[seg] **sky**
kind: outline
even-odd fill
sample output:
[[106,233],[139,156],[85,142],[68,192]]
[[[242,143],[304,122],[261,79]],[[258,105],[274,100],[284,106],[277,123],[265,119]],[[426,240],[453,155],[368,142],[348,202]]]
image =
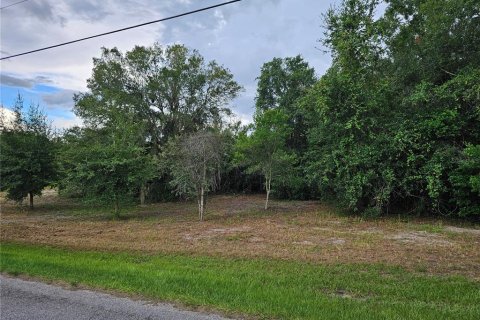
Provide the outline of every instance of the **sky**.
[[[316,71],[319,76],[325,72],[331,63],[331,58],[318,41],[323,36],[322,15],[336,2],[317,0],[245,0],[226,6],[164,22],[24,56],[0,61],[0,104],[10,109],[19,92],[27,103],[39,103],[57,128],[65,128],[82,123],[72,112],[74,93],[86,91],[86,81],[91,75],[94,57],[100,57],[100,47],[116,47],[125,52],[137,45],[149,46],[156,42],[164,45],[180,43],[197,50],[208,60],[215,60],[230,70],[236,79],[245,89],[230,107],[244,124],[251,121],[254,108],[256,89],[256,79],[259,75],[261,66],[275,57],[288,57],[300,54]],[[220,3],[226,0],[102,0],[29,0],[0,11],[0,52],[2,57],[161,18]],[[2,8],[19,0],[0,0]]]

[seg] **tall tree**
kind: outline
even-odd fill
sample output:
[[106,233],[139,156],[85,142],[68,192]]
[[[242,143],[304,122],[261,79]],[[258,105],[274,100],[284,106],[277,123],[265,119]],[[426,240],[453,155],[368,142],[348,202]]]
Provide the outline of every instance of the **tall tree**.
[[288,122],[292,129],[287,140],[288,147],[298,152],[303,151],[306,146],[306,129],[302,111],[297,104],[297,100],[304,95],[307,91],[316,81],[315,71],[309,65],[300,55],[294,57],[280,58],[275,58],[262,66],[260,74],[258,78],[257,93],[255,100],[257,113],[271,109],[279,109],[288,116]]
[[89,92],[75,96],[75,112],[87,122],[97,125],[108,125],[115,113],[128,111],[132,116],[132,120],[144,123],[145,136],[154,154],[160,152],[161,145],[165,144],[169,138],[177,135],[190,133],[210,126],[219,125],[223,122],[222,115],[229,114],[228,103],[242,90],[229,70],[219,65],[215,61],[205,62],[204,58],[195,50],[191,50],[182,45],[162,46],[156,44],[150,47],[138,46],[123,55],[118,49],[103,49],[101,57],[94,59],[94,67],[92,76],[88,81]]
[[[228,106],[229,102],[238,95],[242,88],[234,79],[230,71],[214,61],[205,61],[198,51],[189,49],[182,45],[163,46],[156,44],[150,47],[138,46],[124,54],[115,48],[102,50],[102,57],[94,59],[94,65],[92,76],[88,81],[88,92],[75,96],[75,112],[89,127],[109,127],[119,113],[129,114],[133,122],[142,124],[143,138],[139,140],[139,147],[145,148],[147,153],[158,156],[170,138],[191,133],[211,127],[222,127],[224,123],[224,116],[231,112]],[[166,184],[168,177],[164,177],[161,181]],[[144,185],[139,188],[143,191],[147,188]],[[140,197],[144,199],[144,192],[140,192]]]
[[311,196],[310,187],[303,174],[302,161],[304,154],[307,149],[307,132],[308,128],[305,121],[305,113],[299,104],[300,99],[304,96],[317,80],[314,69],[299,55],[294,57],[280,58],[276,58],[263,64],[258,78],[256,99],[255,97],[256,114],[261,114],[267,110],[276,109],[280,110],[286,117],[286,123],[291,129],[284,141],[286,150],[293,152],[298,160],[295,165],[296,174],[291,174],[277,177],[276,182],[281,178],[282,183],[276,183],[276,195],[283,198],[307,198]]
[[31,104],[26,113],[23,110],[23,98],[19,95],[14,105],[15,120],[12,126],[4,127],[0,134],[1,145],[0,160],[1,190],[6,190],[8,198],[15,201],[21,202],[25,197],[29,196],[29,205],[32,210],[34,206],[33,197],[36,195],[41,195],[44,188],[50,185],[55,181],[57,174],[56,161],[55,157],[56,153],[56,147],[52,139],[52,129],[46,118],[45,114],[38,105]]

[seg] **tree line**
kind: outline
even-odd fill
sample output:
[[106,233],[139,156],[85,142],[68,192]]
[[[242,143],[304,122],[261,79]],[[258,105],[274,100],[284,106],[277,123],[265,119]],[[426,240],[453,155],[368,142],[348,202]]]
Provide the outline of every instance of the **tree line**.
[[323,76],[317,77],[314,69],[300,56],[273,59],[262,66],[258,78],[253,123],[246,126],[232,120],[228,105],[243,90],[228,69],[214,61],[206,61],[199,53],[182,45],[137,47],[125,53],[104,47],[100,58],[95,58],[87,92],[75,95],[74,113],[83,120],[83,126],[70,129],[60,135],[53,136],[44,115],[36,105],[23,115],[20,97],[14,108],[17,115],[15,125],[2,129],[1,158],[2,187],[13,201],[36,195],[47,185],[56,185],[63,195],[110,203],[118,216],[122,204],[135,198],[140,203],[168,200],[178,196],[197,199],[200,219],[204,217],[208,192],[266,192],[265,210],[271,195],[287,199],[327,199],[367,216],[376,216],[393,212],[472,216],[480,214],[480,8],[478,1],[389,0],[382,14],[377,0],[344,0],[339,7],[332,8],[324,14],[325,33],[320,41],[332,54],[332,63]]

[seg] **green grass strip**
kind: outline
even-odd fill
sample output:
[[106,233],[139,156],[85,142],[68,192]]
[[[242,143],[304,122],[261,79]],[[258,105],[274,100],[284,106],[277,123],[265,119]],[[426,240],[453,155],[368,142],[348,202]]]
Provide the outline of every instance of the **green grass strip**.
[[78,251],[36,246],[5,243],[1,245],[0,255],[1,259],[0,270],[13,275],[23,274],[50,280],[62,280],[66,282],[139,295],[152,299],[174,301],[193,306],[206,306],[219,310],[254,315],[266,318],[301,319],[480,319],[480,283],[460,276],[441,277],[408,272],[399,267],[390,267],[379,265],[323,265],[273,260],[254,260],[172,255],[151,255]]

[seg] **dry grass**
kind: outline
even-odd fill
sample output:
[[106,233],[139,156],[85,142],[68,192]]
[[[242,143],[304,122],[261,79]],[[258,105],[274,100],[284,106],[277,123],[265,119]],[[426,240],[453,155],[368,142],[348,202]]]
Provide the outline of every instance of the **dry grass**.
[[263,196],[216,196],[211,198],[207,206],[207,221],[198,222],[195,203],[176,202],[134,207],[125,212],[123,220],[111,220],[108,210],[92,209],[81,205],[70,199],[61,199],[53,192],[49,192],[37,201],[37,209],[32,213],[2,200],[2,213],[0,228],[2,241],[41,244],[80,249],[108,251],[137,251],[153,253],[174,253],[248,258],[255,257],[300,260],[318,263],[380,263],[403,266],[410,270],[435,274],[459,274],[480,280],[480,231],[476,225],[466,228],[450,226],[443,220],[402,219],[396,218],[369,220],[339,214],[336,209],[315,201],[273,201],[271,209],[266,213],[263,209]]

